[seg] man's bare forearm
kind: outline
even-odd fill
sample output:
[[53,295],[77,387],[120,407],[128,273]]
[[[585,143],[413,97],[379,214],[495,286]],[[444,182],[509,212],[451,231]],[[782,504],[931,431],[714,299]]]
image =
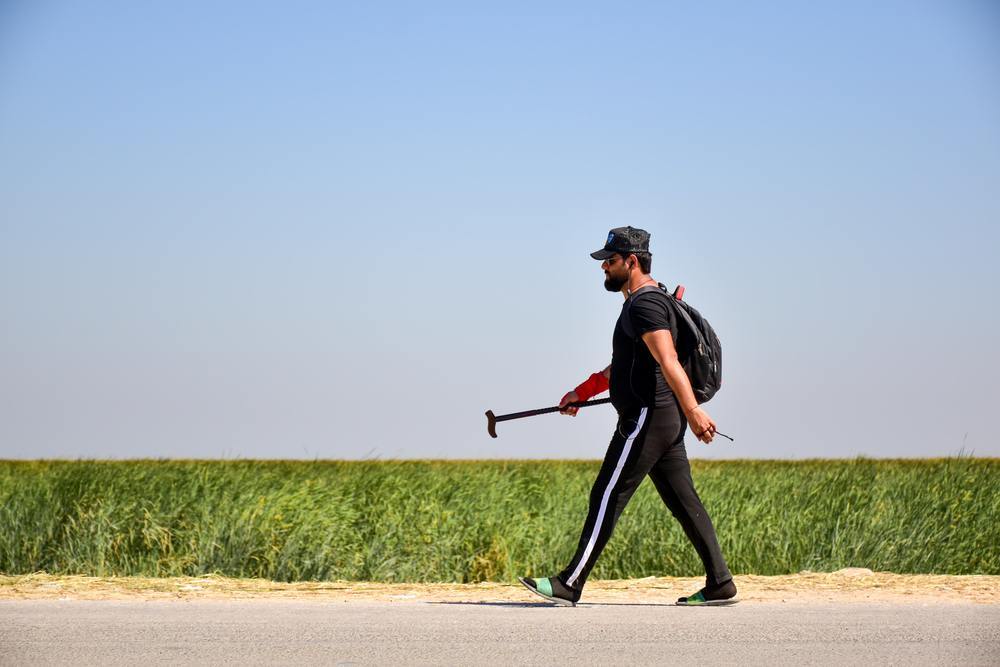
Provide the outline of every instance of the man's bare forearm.
[[688,414],[694,409],[698,407],[698,403],[691,386],[690,381],[686,373],[676,357],[671,360],[666,360],[661,365],[661,369],[667,382],[677,398],[684,413]]
[[655,360],[660,366],[663,375],[678,401],[685,415],[689,415],[691,411],[698,407],[698,403],[693,391],[688,377],[678,359],[670,332],[663,330],[645,333],[642,337]]

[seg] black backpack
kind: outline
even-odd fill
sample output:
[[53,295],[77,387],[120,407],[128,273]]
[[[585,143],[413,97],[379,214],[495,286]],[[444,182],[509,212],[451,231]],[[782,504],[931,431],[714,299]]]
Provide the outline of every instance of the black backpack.
[[[706,402],[716,394],[721,385],[721,365],[722,357],[721,344],[714,330],[706,319],[694,308],[682,300],[683,287],[679,285],[674,294],[670,294],[662,283],[658,283],[658,288],[642,288],[631,295],[628,300],[629,308],[636,297],[649,291],[657,290],[666,298],[676,316],[678,325],[677,340],[678,359],[687,374],[695,396],[699,404]],[[635,341],[639,340],[632,329],[630,311],[622,323],[626,334]]]

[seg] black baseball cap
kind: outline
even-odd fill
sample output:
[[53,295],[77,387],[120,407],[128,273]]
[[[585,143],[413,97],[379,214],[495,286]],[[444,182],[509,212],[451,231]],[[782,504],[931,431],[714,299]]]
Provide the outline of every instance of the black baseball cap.
[[628,226],[610,230],[604,248],[590,254],[592,258],[598,260],[605,260],[617,253],[627,257],[631,253],[649,253],[649,233],[644,230]]

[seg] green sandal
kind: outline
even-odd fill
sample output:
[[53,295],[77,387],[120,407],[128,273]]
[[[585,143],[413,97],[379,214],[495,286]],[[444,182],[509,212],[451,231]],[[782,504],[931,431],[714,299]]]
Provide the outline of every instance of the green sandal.
[[726,606],[734,604],[739,601],[734,598],[737,592],[736,587],[732,580],[728,580],[721,584],[714,586],[711,591],[712,599],[706,599],[706,592],[709,587],[703,588],[693,595],[679,598],[675,604],[678,606]]
[[573,592],[566,589],[558,580],[550,578],[542,578],[534,579],[526,577],[518,577],[518,580],[529,590],[538,595],[558,605],[565,606],[575,606],[579,598],[579,593],[573,594]]

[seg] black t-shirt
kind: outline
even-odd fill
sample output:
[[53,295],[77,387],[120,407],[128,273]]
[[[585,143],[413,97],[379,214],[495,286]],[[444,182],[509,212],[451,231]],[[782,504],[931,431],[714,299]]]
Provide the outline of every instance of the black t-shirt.
[[[664,377],[660,367],[641,338],[644,333],[664,329],[669,330],[676,346],[677,340],[677,331],[675,315],[667,300],[667,296],[660,288],[651,286],[639,290],[626,300],[614,330],[610,385],[610,395],[612,403],[619,413],[641,407],[662,407],[676,404],[675,397]],[[631,328],[636,338],[630,338],[623,326],[622,319],[631,316]]]

